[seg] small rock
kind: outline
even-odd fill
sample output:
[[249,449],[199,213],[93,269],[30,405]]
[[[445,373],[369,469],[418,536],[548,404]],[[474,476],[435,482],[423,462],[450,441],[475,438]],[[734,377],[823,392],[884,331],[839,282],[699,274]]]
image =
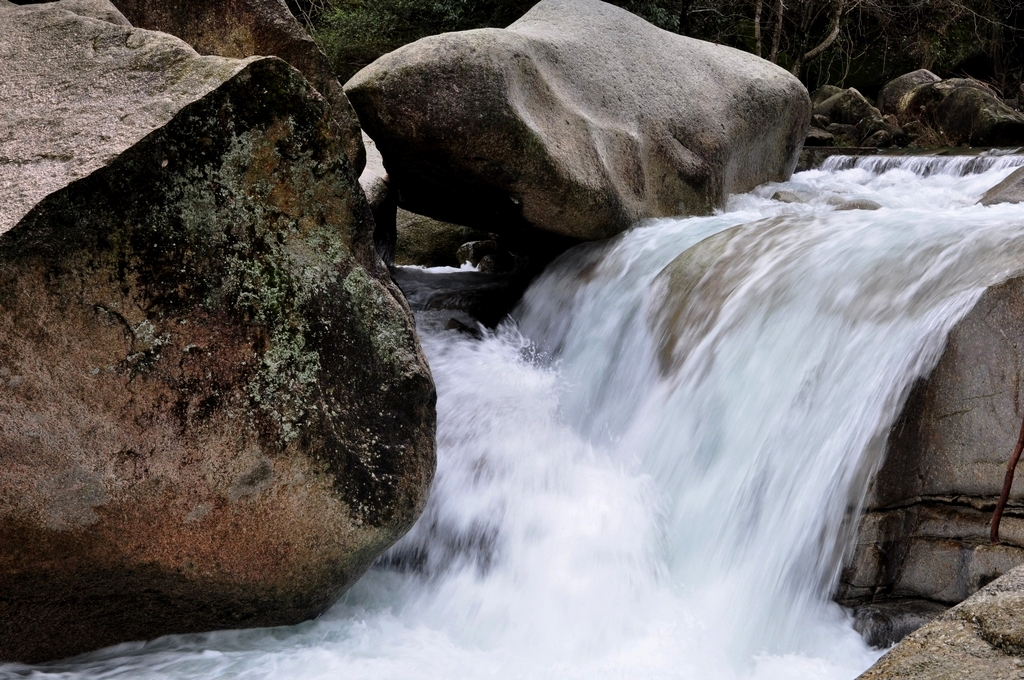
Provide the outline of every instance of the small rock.
[[812,126],[823,129],[826,129],[831,122],[828,117],[820,114],[816,114],[812,116]]
[[804,142],[805,146],[831,146],[834,142],[834,135],[828,131],[815,127],[809,129],[808,134]]
[[772,196],[772,200],[774,200],[785,203],[805,203],[805,201],[798,195],[793,192],[782,190],[777,190]]
[[844,202],[837,206],[835,210],[875,210],[880,209],[882,205],[869,199],[853,199]]
[[893,140],[893,136],[887,129],[879,129],[866,137],[862,143],[863,146],[884,147],[892,146]]
[[823,85],[816,90],[810,95],[812,106],[816,107],[819,104],[825,101],[831,97],[843,91],[842,88],[832,85]]

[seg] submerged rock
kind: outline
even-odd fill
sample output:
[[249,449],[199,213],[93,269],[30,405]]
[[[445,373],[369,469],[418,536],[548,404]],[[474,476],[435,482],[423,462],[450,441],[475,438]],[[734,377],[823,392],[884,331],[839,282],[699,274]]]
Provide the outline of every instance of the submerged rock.
[[395,50],[353,76],[345,90],[384,157],[401,206],[413,212],[491,232],[507,233],[530,227],[578,239],[599,239],[617,234],[644,217],[705,213],[722,204],[727,194],[747,191],[766,181],[782,180],[791,175],[808,128],[810,103],[805,88],[787,71],[747,53],[666,32],[619,8],[594,0],[543,0],[507,29],[484,29],[433,36]]
[[951,678],[983,678],[987,680],[1019,680],[1024,672],[1024,619],[1020,618],[1024,604],[1024,566],[1010,572],[908,636],[861,676],[858,680],[945,680]]
[[280,57],[299,70],[316,90],[323,95],[330,105],[333,117],[341,129],[345,151],[357,173],[364,167],[365,157],[358,118],[328,62],[312,39],[291,13],[283,0],[116,0],[112,1],[133,26],[171,34],[187,42],[200,54],[239,58],[261,55]]
[[78,0],[0,10],[0,279],[0,659],[32,662],[67,656],[117,642],[202,630],[297,623],[323,611],[411,525],[423,507],[434,466],[434,390],[407,307],[373,250],[370,215],[330,110],[297,71],[279,59],[202,57],[175,37],[81,16]]

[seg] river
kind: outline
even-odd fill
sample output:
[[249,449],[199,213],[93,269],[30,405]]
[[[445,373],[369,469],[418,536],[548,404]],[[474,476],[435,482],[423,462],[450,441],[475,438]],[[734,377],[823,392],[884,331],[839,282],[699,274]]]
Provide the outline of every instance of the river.
[[[479,339],[422,320],[421,336],[438,388],[438,471],[428,508],[416,527],[326,615],[300,626],[170,637],[117,647],[45,666],[0,665],[0,677],[39,678],[333,678],[383,680],[677,678],[712,680],[854,679],[882,653],[865,646],[846,611],[829,601],[871,473],[880,461],[886,432],[912,383],[935,366],[949,330],[986,288],[1024,266],[1024,205],[976,206],[981,194],[1024,163],[1024,155],[979,158],[832,158],[826,166],[731,199],[716,216],[648,221],[609,242],[581,246],[563,255],[531,286],[511,320]],[[656,332],[667,294],[655,277],[674,257],[709,236],[734,227],[728,245],[705,277],[678,327],[670,361],[658,364],[663,340]],[[878,210],[836,210],[851,198],[878,202]],[[781,189],[803,199],[799,204],[771,199]]]

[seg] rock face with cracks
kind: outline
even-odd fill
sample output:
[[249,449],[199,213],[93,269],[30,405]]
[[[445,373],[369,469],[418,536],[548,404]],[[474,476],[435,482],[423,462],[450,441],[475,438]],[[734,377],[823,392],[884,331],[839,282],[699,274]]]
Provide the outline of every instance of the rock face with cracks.
[[976,678],[988,680],[1019,680],[1024,674],[1024,626],[1020,614],[1024,601],[1024,566],[1010,572],[910,635],[892,649],[858,679],[861,680],[946,680],[956,678]]
[[133,26],[168,33],[184,40],[201,54],[240,58],[260,55],[280,57],[299,70],[316,90],[322,94],[331,106],[333,116],[343,132],[343,146],[357,173],[362,169],[365,159],[358,119],[326,58],[292,14],[283,0],[112,0]]
[[297,623],[321,612],[412,524],[423,506],[434,468],[434,391],[407,306],[374,252],[368,207],[344,151],[343,136],[325,103],[296,71],[279,59],[201,57],[177,38],[100,20],[114,8],[99,2],[75,1],[20,7],[0,6],[0,214],[0,659],[32,662],[62,657],[122,641],[202,630]]
[[1024,480],[1018,469],[1000,531],[1001,545],[992,545],[989,540],[990,521],[1021,426],[1024,365],[1024,278],[1017,277],[989,288],[950,333],[944,353],[928,378],[915,385],[889,435],[884,462],[874,477],[857,533],[856,547],[842,575],[837,598],[848,604],[903,598],[916,598],[948,605],[962,601],[983,586],[1024,561]]
[[810,120],[810,101],[801,83],[783,70],[748,53],[668,33],[619,8],[594,0],[543,0],[507,29],[481,29],[430,37],[394,51],[357,73],[345,86],[365,128],[380,150],[400,206],[412,212],[492,232],[509,233],[528,226],[575,239],[600,239],[619,233],[641,218],[710,212],[730,193],[747,191],[763,182],[786,179],[793,170]]

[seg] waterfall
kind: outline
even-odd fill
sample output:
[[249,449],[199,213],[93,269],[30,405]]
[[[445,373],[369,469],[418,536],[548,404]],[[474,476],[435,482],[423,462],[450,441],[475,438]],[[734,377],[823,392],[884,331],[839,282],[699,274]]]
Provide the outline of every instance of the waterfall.
[[[648,221],[609,242],[579,246],[555,261],[528,291],[512,319],[480,340],[421,318],[421,336],[438,388],[438,472],[428,507],[418,524],[333,609],[318,620],[287,628],[220,632],[132,643],[46,666],[0,665],[1,677],[66,678],[531,678],[853,679],[878,657],[853,630],[850,615],[828,599],[849,545],[870,475],[880,462],[886,433],[911,385],[938,361],[948,332],[988,286],[1024,269],[1024,205],[977,206],[979,196],[1024,163],[1024,155],[970,158],[833,158],[826,167],[730,199],[726,209],[712,216]],[[657,275],[680,254],[716,233],[726,245],[696,286],[693,299],[674,299]],[[659,330],[667,308],[689,304],[670,335]],[[875,201],[878,210],[836,210],[851,198]],[[785,203],[771,198],[781,189],[803,201]]]

